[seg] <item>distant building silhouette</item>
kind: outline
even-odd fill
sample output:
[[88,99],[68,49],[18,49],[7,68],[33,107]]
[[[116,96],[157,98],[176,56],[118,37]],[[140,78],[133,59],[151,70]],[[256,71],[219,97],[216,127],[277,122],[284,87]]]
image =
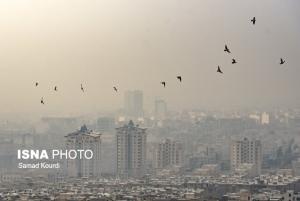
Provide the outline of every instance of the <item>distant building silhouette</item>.
[[155,109],[154,114],[155,112],[155,118],[158,120],[162,120],[166,118],[167,112],[167,105],[165,101],[161,99],[157,99],[156,101],[155,99]]
[[117,156],[117,173],[119,177],[127,178],[128,177],[136,177],[134,178],[142,177],[146,172],[146,142],[147,140],[146,129],[137,127],[131,120],[128,124],[118,128],[116,128]]
[[134,90],[136,91],[126,91],[124,97],[124,109],[127,116],[135,118],[143,117],[143,92],[139,90]]

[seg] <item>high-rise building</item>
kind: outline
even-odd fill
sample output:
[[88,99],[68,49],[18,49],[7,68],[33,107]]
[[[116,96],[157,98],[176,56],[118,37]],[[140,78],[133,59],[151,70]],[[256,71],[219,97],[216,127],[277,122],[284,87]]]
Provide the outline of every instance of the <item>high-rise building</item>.
[[161,169],[168,167],[177,166],[181,166],[183,163],[183,147],[182,143],[175,141],[173,141],[169,139],[165,139],[163,142],[159,143],[157,149],[155,159],[156,157],[156,168]]
[[118,176],[123,177],[137,177],[135,178],[142,177],[146,172],[146,139],[147,141],[146,129],[141,128],[136,125],[130,120],[128,124],[118,128],[116,128],[117,156],[117,172]]
[[161,99],[157,99],[156,101],[155,99],[155,118],[158,120],[162,120],[166,118],[167,110],[167,105],[165,101]]
[[136,118],[141,117],[143,117],[143,92],[139,90],[134,90],[136,91],[127,91],[125,92],[124,101],[124,106],[125,112],[127,116]]
[[251,164],[253,165],[254,173],[252,173],[258,175],[261,173],[262,157],[262,149],[261,142],[258,140],[249,140],[246,138],[242,139],[244,140],[236,140],[231,142],[231,150],[230,152],[231,168],[234,172],[235,171],[241,167],[246,164]]
[[266,125],[270,123],[270,117],[268,113],[264,112],[263,112],[261,116],[261,123],[262,125]]
[[65,136],[66,140],[66,150],[91,150],[93,153],[93,157],[90,159],[85,157],[73,159],[68,158],[66,162],[67,167],[66,168],[68,177],[99,177],[101,174],[100,168],[101,162],[100,164],[101,156],[101,134],[95,132],[87,129],[87,128],[84,124],[80,130],[69,134]]
[[292,162],[292,164],[293,172],[294,176],[300,176],[300,158]]

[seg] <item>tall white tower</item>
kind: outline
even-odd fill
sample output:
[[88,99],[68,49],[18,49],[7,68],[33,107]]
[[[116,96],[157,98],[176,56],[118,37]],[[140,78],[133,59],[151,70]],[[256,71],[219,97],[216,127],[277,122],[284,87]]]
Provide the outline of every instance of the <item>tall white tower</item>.
[[67,150],[91,150],[93,153],[93,157],[90,159],[85,158],[67,159],[67,173],[68,177],[85,177],[92,178],[101,176],[100,164],[101,160],[101,134],[95,132],[87,129],[87,128],[84,124],[80,130],[69,134],[65,136],[66,140],[66,146]]

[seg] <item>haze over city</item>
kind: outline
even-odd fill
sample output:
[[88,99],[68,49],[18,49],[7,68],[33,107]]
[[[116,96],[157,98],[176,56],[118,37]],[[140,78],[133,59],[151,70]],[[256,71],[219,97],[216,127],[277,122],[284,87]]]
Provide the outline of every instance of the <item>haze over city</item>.
[[[157,96],[165,99],[170,109],[198,108],[209,109],[240,108],[299,107],[300,94],[298,88],[300,86],[299,73],[300,32],[299,13],[300,2],[296,0],[257,0],[249,1],[229,0],[225,1],[209,0],[196,0],[184,1],[180,0],[150,1],[117,0],[93,1],[63,0],[37,1],[2,0],[0,4],[0,70],[1,97],[0,108],[2,115],[34,114],[39,116],[48,115],[71,115],[104,110],[115,110],[123,107],[124,91],[138,89],[144,91],[144,107],[149,110],[153,109],[153,102]],[[232,52],[228,57],[223,51],[225,43],[229,46]],[[220,64],[225,74],[217,74],[215,68]],[[257,20],[256,26],[252,26],[249,20],[256,15]],[[279,63],[281,57],[286,58],[286,64],[280,67]],[[82,82],[87,92],[82,93],[79,88]],[[179,84],[176,75],[182,75],[184,80]],[[159,84],[163,80],[167,82],[166,89]],[[41,106],[40,97],[44,97],[46,104]],[[237,64],[231,65],[232,57],[237,59]],[[113,85],[119,89],[118,93],[113,92]],[[40,82],[39,88],[34,87],[34,82]],[[58,93],[53,91],[53,86],[58,86]]]
[[300,201],[300,78],[300,23],[300,0],[26,0],[0,0],[0,84],[1,88],[0,109],[0,200],[31,201],[47,200],[68,201],[287,201]]

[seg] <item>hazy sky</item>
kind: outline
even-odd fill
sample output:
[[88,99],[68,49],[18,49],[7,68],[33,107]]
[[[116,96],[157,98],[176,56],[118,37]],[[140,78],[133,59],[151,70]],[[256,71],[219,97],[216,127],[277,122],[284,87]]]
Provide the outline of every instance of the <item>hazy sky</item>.
[[[0,81],[1,87],[0,110],[2,115],[14,113],[48,115],[70,115],[105,109],[105,110],[121,108],[123,104],[123,94],[125,90],[140,89],[144,91],[145,109],[152,109],[155,97],[165,98],[170,108],[209,108],[272,107],[280,106],[289,107],[300,107],[300,0],[150,0],[0,0]],[[233,53],[229,55],[223,52],[225,42]],[[218,64],[224,71],[223,76],[215,72]],[[257,25],[251,25],[250,20],[255,15],[257,19]],[[280,56],[288,62],[283,66],[279,65]],[[175,79],[178,74],[184,76],[181,84]],[[158,83],[163,80],[168,83],[165,89]],[[118,95],[113,91],[112,86],[116,86],[120,89]],[[80,82],[86,89],[86,93],[80,92]],[[230,65],[233,57],[237,59],[238,64]],[[46,105],[41,105],[39,101],[43,95]],[[58,93],[53,92],[54,85],[58,86]],[[35,81],[41,82],[37,89],[34,85]]]

